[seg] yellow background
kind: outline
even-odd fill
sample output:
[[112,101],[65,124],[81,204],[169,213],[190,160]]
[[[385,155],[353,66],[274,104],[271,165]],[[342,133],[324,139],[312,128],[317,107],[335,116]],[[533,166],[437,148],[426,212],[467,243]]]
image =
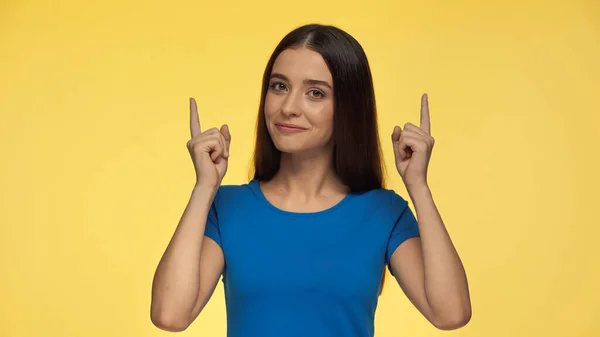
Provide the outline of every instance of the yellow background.
[[[468,272],[473,305],[473,319],[467,327],[450,333],[438,332],[419,315],[394,283],[388,281],[377,313],[376,336],[503,336],[600,336],[599,164],[600,128],[600,4],[596,1],[380,1],[367,5],[362,1],[224,1],[49,1],[5,0],[0,3],[0,268],[0,335],[10,337],[35,336],[167,336],[149,321],[150,288],[154,269],[167,244],[190,195],[195,174],[185,144],[188,139],[188,96],[197,97],[202,125],[208,127],[229,123],[233,138],[227,184],[245,183],[251,153],[261,75],[271,50],[283,35],[300,24],[315,22],[338,25],[356,37],[364,47],[372,65],[380,114],[380,126],[391,188],[407,195],[394,169],[389,135],[394,124],[418,121],[419,95],[426,90],[430,96],[433,135],[437,140],[430,171],[430,186]],[[223,291],[220,284],[208,307],[182,336],[226,336]]]

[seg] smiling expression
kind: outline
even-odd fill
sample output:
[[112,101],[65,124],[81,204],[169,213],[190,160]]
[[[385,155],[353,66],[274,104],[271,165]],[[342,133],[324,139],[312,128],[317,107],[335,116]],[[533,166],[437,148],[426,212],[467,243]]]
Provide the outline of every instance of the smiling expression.
[[331,74],[324,60],[320,54],[307,48],[285,49],[277,58],[273,66],[269,81],[269,85],[265,100],[264,112],[267,127],[274,144],[281,152],[290,153],[295,153],[328,148],[331,144],[333,129],[334,99],[334,88]]

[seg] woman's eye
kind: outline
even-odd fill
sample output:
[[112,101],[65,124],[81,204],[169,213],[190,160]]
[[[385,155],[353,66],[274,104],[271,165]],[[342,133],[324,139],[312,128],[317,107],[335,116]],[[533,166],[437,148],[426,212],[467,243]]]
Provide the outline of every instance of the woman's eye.
[[321,98],[325,95],[319,90],[312,90],[311,89],[310,94],[313,98]]
[[271,88],[278,91],[283,90],[287,89],[286,88],[284,84],[279,82],[276,82],[271,84]]

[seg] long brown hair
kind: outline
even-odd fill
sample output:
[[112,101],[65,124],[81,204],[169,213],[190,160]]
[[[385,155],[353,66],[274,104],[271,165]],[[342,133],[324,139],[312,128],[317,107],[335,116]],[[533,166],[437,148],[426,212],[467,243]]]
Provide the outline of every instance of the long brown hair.
[[[343,183],[349,187],[351,193],[363,192],[384,187],[384,169],[379,138],[375,97],[371,72],[367,57],[362,47],[351,35],[336,27],[327,25],[310,24],[296,28],[285,36],[276,47],[269,60],[263,75],[262,86],[256,129],[256,140],[254,156],[254,179],[261,181],[270,181],[278,171],[280,166],[281,153],[275,146],[270,136],[265,122],[264,107],[273,65],[280,53],[289,48],[305,47],[317,52],[323,57],[331,73],[334,85],[334,100],[333,143],[334,169]],[[382,291],[385,279],[385,269],[380,283]]]

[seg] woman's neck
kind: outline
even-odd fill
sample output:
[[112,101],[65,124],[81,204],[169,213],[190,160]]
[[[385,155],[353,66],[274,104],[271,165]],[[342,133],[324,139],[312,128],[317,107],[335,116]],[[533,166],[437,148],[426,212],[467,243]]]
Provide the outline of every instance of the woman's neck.
[[279,190],[283,190],[290,194],[294,194],[306,199],[325,194],[338,193],[347,193],[347,188],[341,181],[337,175],[334,168],[332,156],[330,152],[319,152],[321,153],[303,154],[298,154],[282,153],[279,171],[270,182],[275,187]]

